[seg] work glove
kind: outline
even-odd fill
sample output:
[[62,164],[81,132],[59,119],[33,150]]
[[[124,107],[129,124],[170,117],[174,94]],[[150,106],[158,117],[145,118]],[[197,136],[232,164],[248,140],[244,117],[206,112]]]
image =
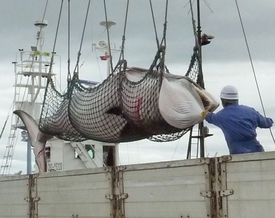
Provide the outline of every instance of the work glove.
[[207,110],[203,110],[205,111],[201,112],[201,115],[204,120],[206,116],[209,112],[208,110]]

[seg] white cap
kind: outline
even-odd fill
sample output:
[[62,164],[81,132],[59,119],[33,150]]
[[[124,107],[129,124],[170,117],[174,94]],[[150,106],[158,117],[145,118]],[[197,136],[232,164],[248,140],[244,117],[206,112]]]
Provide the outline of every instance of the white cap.
[[238,100],[238,91],[234,86],[229,85],[225,86],[221,91],[220,96],[221,99],[234,100]]

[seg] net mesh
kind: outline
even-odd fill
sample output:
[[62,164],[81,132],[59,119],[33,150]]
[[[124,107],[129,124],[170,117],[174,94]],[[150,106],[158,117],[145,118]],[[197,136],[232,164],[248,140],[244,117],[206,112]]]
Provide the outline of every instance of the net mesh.
[[[81,83],[76,74],[68,84],[67,92],[62,95],[55,89],[53,81],[49,76],[40,118],[39,127],[40,131],[50,135],[54,135],[59,138],[70,141],[83,141],[89,139],[105,142],[110,142],[114,143],[135,141],[147,138],[153,141],[162,142],[172,141],[178,139],[184,135],[191,127],[183,130],[174,127],[168,124],[162,117],[159,111],[158,104],[159,92],[161,85],[164,72],[164,68],[158,67],[145,73],[142,69],[134,68],[135,72],[139,72],[143,75],[142,79],[137,82],[129,80],[126,75],[126,68],[119,66],[117,70],[106,78],[102,83],[92,87],[88,87]],[[198,63],[197,52],[194,52],[186,76],[194,82],[198,83]]]

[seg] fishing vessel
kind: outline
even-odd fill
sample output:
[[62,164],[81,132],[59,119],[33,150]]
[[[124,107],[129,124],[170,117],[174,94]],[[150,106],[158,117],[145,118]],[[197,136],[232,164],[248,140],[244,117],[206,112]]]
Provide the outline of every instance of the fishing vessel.
[[[123,106],[121,109],[118,110],[124,110],[124,112],[123,116],[127,116],[127,118],[126,120],[123,118],[125,121],[122,120],[122,116],[121,115],[117,116],[115,109],[116,110],[117,110],[117,106],[111,107],[108,110],[106,114],[107,115],[102,114],[102,118],[105,116],[104,120],[99,117],[100,118],[94,118],[94,121],[92,121],[92,124],[87,123],[88,126],[89,124],[89,131],[91,132],[93,131],[100,132],[100,135],[102,135],[104,131],[108,130],[109,132],[106,134],[112,134],[110,135],[119,134],[127,134],[129,133],[126,133],[127,130],[128,132],[130,129],[129,135],[128,137],[127,135],[125,139],[122,138],[124,137],[118,138],[114,138],[114,136],[113,136],[109,139],[107,138],[111,136],[107,136],[107,135],[102,138],[101,136],[91,135],[91,139],[99,139],[99,142],[101,139],[106,142],[104,143],[109,142],[124,142],[124,140],[128,141],[131,140],[129,141],[139,140],[144,138],[151,137],[151,140],[156,141],[172,141],[179,138],[187,132],[191,128],[193,124],[198,123],[199,120],[202,121],[202,119],[200,115],[201,110],[203,110],[203,108],[198,108],[198,106],[195,110],[195,105],[197,100],[195,99],[191,100],[192,103],[192,101],[194,102],[192,107],[193,112],[191,114],[191,109],[189,108],[183,108],[183,111],[188,111],[189,110],[188,114],[184,114],[185,112],[182,115],[184,116],[182,117],[177,118],[177,120],[172,120],[175,118],[171,119],[172,116],[176,117],[174,115],[179,116],[173,112],[173,111],[178,110],[180,109],[173,108],[171,109],[166,107],[166,108],[161,109],[160,111],[164,111],[160,113],[162,114],[156,115],[158,112],[158,106],[153,106],[156,108],[145,108],[148,106],[141,106],[144,107],[139,110],[144,114],[140,116],[148,116],[149,118],[144,119],[142,122],[144,123],[142,128],[143,128],[142,132],[133,129],[133,130],[130,130],[134,125],[138,126],[139,125],[141,124],[141,119],[140,121],[136,120],[137,121],[130,120],[131,115],[132,116],[137,116],[135,115],[134,115],[135,111],[131,112],[127,107],[129,108],[133,108],[134,107],[132,106],[136,104],[135,101],[136,101],[134,96],[133,94],[133,98],[132,96],[134,102],[130,103],[132,104],[133,105],[129,105],[131,104]],[[42,79],[40,78],[45,78],[45,81],[47,79],[49,80],[47,81],[52,80],[52,75],[54,75],[54,73],[50,71],[52,71],[53,64],[53,60],[55,57],[54,55],[51,56],[50,53],[46,53],[44,54],[42,50],[42,44],[44,43],[43,34],[42,28],[46,27],[47,26],[46,22],[45,24],[43,19],[42,21],[38,21],[36,24],[40,29],[39,33],[38,31],[37,39],[40,47],[39,50],[36,47],[32,47],[32,52],[28,56],[33,58],[28,62],[32,62],[36,61],[35,63],[39,61],[40,61],[38,68],[39,70],[43,67],[41,66],[47,65],[48,68],[44,69],[46,70],[44,71],[49,70],[48,75],[50,76],[47,76],[44,74],[39,75],[40,80]],[[77,124],[75,123],[72,125],[68,123],[65,121],[66,117],[64,118],[56,118],[54,119],[59,119],[61,123],[57,124],[59,123],[55,124],[58,126],[55,131],[61,131],[62,134],[59,134],[59,138],[67,140],[70,139],[74,140],[76,142],[83,141],[83,139],[90,139],[86,137],[87,135],[87,130],[82,130],[81,129],[82,133],[84,132],[82,131],[86,131],[84,134],[80,135],[77,134],[79,133],[73,133],[73,128],[77,128],[76,127]],[[203,82],[202,73],[199,68],[199,48],[200,42],[196,41],[196,43],[193,56],[192,57],[191,62],[192,62],[189,67],[186,78],[187,78],[195,84],[200,83],[201,87],[205,86],[204,85]],[[52,92],[51,91],[49,91],[45,94],[41,93],[43,94],[45,98],[44,98],[43,102],[38,103],[39,106],[43,105],[42,109],[46,105],[47,105],[51,108],[50,109],[46,109],[46,116],[55,116],[51,110],[62,111],[66,111],[62,108],[63,106],[61,105],[60,107],[60,102],[66,101],[66,98],[71,98],[66,96],[68,95],[66,94],[62,94],[62,97],[60,91],[55,94],[52,95],[54,95],[53,98],[48,97],[47,94],[48,93]],[[115,51],[114,50],[112,47],[112,49],[109,47],[111,43],[109,42],[111,41],[106,42],[104,41],[100,41],[97,48],[101,49],[102,52],[103,50],[104,55],[99,57],[102,59],[100,60],[107,60],[107,65],[108,74],[109,76],[111,70],[112,72],[113,75],[114,73],[114,69],[112,69],[112,57],[111,52]],[[191,146],[192,140],[190,139],[195,138],[196,138],[197,142],[201,143],[202,145],[201,152],[201,156],[204,156],[204,152],[203,143],[204,137],[206,137],[208,133],[207,134],[206,127],[199,126],[200,129],[198,133],[198,134],[202,136],[195,135],[193,138],[192,131],[190,131],[190,138],[189,142],[188,151],[187,157],[190,158]],[[33,117],[37,124],[38,123],[39,123],[39,128],[42,129],[44,128],[44,130],[43,132],[51,131],[55,128],[52,124],[50,127],[45,127],[45,125],[43,123],[46,119],[42,117],[39,121],[38,120],[37,115],[35,115],[33,114],[31,109],[24,109],[24,105],[23,107],[19,105],[20,106],[16,105],[14,107],[14,111],[21,110],[25,111],[25,112],[29,113],[30,116]],[[164,62],[160,59],[164,59],[165,54],[165,50],[162,50],[163,45],[158,45],[159,49],[159,51],[157,51],[157,53],[155,57],[155,59],[151,65],[149,71],[152,71],[152,75],[154,74],[153,70],[155,70],[153,69],[162,65],[163,65],[164,68]],[[145,78],[146,75],[149,75],[148,73],[146,74],[146,69],[133,68],[129,68],[131,69],[127,71],[127,77],[129,77],[134,78],[134,74],[132,73],[136,73],[137,75],[137,79],[139,79],[143,77]],[[158,88],[158,82],[162,81],[160,80],[162,79],[156,79],[155,81],[156,83],[155,88],[156,90],[152,90],[151,89],[151,94],[149,94],[150,92],[149,92],[144,89],[145,92],[144,92],[143,96],[139,97],[138,97],[140,101],[143,97],[144,102],[148,101],[146,100],[144,100],[146,96],[152,99],[153,95],[157,95],[153,98],[157,98],[158,93],[157,92],[159,91],[156,91]],[[166,99],[169,94],[167,90],[168,87],[167,85],[161,88],[161,90],[162,93],[165,93],[160,96],[160,100],[161,99],[163,99],[162,101],[167,105],[168,102],[167,99]],[[149,124],[145,124],[148,123],[149,123],[150,122],[161,122],[161,127],[157,130],[155,132],[155,130],[150,133],[150,132],[147,131],[150,129],[155,129],[157,128],[152,128],[149,126],[145,126]],[[104,21],[99,23],[106,28],[108,34],[109,27],[110,27],[115,24],[114,22],[110,21]],[[203,38],[202,43],[204,44],[208,44],[212,38],[211,37],[204,34],[202,38]],[[95,119],[101,119],[100,123],[102,123],[99,125],[106,129],[105,130],[101,129],[99,129],[99,130],[94,127],[95,125]],[[80,80],[79,79],[77,74],[79,73],[75,71],[74,72],[74,76],[72,76],[77,78],[72,82],[69,82],[72,84],[74,82],[76,84],[74,81],[78,81],[76,82],[79,83],[79,87],[84,83]],[[112,124],[115,119],[112,117],[117,117],[118,121],[115,121],[119,123],[115,124],[118,127],[114,128],[108,125]],[[46,149],[49,156],[49,153],[52,153],[52,152],[53,147],[57,148],[57,146],[45,146],[48,148]],[[51,57],[51,59],[51,60],[48,60],[48,62],[43,63],[42,58],[43,56],[44,58],[45,54],[47,55],[48,59]],[[63,125],[64,123],[66,127],[64,128],[68,128],[68,125],[71,126],[69,125],[73,126],[72,130],[68,129],[68,130],[62,130],[63,127],[60,125]],[[152,115],[147,115],[149,114],[147,113],[155,113],[155,115],[153,116],[157,116],[153,119],[157,119],[154,121],[150,121],[150,116],[152,117]],[[43,149],[38,149],[36,152],[36,148],[34,145],[34,152],[36,155],[36,156],[38,155],[40,151],[45,150]],[[44,88],[48,90],[53,86],[55,86],[56,85],[51,83],[50,85],[46,84],[48,85],[42,88]],[[137,89],[139,89],[137,85],[135,89],[131,88],[133,90],[129,91],[133,93],[136,92],[142,92]],[[167,81],[173,79],[173,76],[169,74],[165,73],[166,74],[165,77],[169,78],[168,79]],[[27,85],[29,90],[33,90],[34,88],[34,84],[30,84],[32,85]],[[6,163],[3,162],[3,169],[8,168],[10,165]],[[123,54],[124,50],[122,50],[120,56],[121,56],[119,62],[121,62],[121,63],[126,60],[122,59],[121,59]],[[49,163],[50,164],[48,168],[52,168],[52,165],[54,165],[58,164],[60,166],[63,164],[61,163],[53,163],[55,164]],[[211,106],[212,103],[209,104],[210,101],[211,103],[211,98],[210,96],[210,100],[206,100],[209,101],[206,103],[207,105],[213,107],[217,107],[215,106]],[[24,100],[21,100],[15,99],[15,103],[13,104],[20,104],[20,102]],[[36,90],[37,93],[34,95],[37,96],[41,89],[39,86]],[[126,67],[126,65],[124,66],[121,64],[116,66],[117,68],[121,69],[122,67]],[[33,77],[32,78],[32,80],[33,82],[36,75],[37,74],[33,74],[29,76]],[[13,147],[8,145],[7,148],[7,153],[11,152],[8,150]],[[166,33],[164,33],[162,37],[163,37],[162,42],[163,43],[166,36]],[[71,102],[71,99],[70,99],[66,102],[69,102],[69,106],[70,105],[76,104]],[[34,99],[30,101],[34,102],[37,99],[32,96],[31,95],[31,99]],[[82,123],[81,125],[83,125],[83,124],[87,119],[84,117],[85,119],[81,121],[78,121]],[[109,118],[114,120],[112,122],[105,119],[108,117],[111,117]],[[166,71],[168,70],[166,66],[165,67],[166,69],[163,68],[161,71]],[[25,76],[27,75],[19,71],[19,75],[23,74],[23,76]],[[127,100],[125,97],[125,103],[130,102],[130,99]],[[54,109],[54,103],[55,101],[57,105],[56,107],[58,108]],[[166,112],[170,110],[172,112],[170,113],[174,113],[173,115],[171,114],[169,114]],[[70,96],[78,96],[78,93],[75,93]],[[70,122],[72,121],[72,117],[70,116],[69,116],[68,121],[70,120]],[[75,70],[78,70],[79,66],[77,62],[77,64]],[[203,94],[203,90],[202,88],[200,92],[199,90],[200,95]],[[203,99],[207,99],[207,92],[205,96],[205,93]],[[70,112],[69,110],[69,115],[70,115],[72,115],[73,111],[72,109]],[[70,78],[70,72],[69,70],[67,77],[68,78]],[[161,73],[157,77],[161,78],[162,72],[158,71]],[[58,89],[55,88],[57,87],[54,87],[52,93],[53,92]],[[17,124],[13,124],[12,127],[13,130],[14,126],[17,126]],[[78,118],[79,120],[81,116],[79,116],[79,112],[80,113],[78,110]],[[21,69],[25,70],[26,66],[22,66],[24,67]],[[31,69],[30,72],[35,71],[35,69]],[[114,96],[105,96],[108,97],[109,99]],[[55,55],[55,51],[50,52]],[[178,81],[180,81],[179,78],[181,77],[177,76]],[[188,92],[188,90],[183,90],[183,92]],[[165,121],[160,119],[164,119],[161,117],[165,117]],[[30,141],[32,137],[29,134],[29,136]],[[110,150],[107,145],[106,151],[107,150]],[[85,90],[88,90],[86,93],[91,92],[88,89]],[[199,110],[198,112],[194,113],[197,109]],[[147,83],[148,85],[150,81],[150,78]],[[68,89],[69,91],[67,92],[68,94],[70,90],[69,86]],[[27,92],[31,93],[34,91],[29,91]],[[99,112],[103,110],[99,108]],[[128,110],[127,114],[126,115],[125,111]],[[59,169],[63,169],[63,167],[59,167]],[[128,92],[127,96],[131,95]],[[7,158],[5,158],[6,160],[4,161],[8,162],[7,159]],[[143,86],[146,86],[146,84],[145,82]],[[47,98],[48,99],[50,103],[47,102]],[[160,124],[154,123],[157,124],[155,127],[159,125]],[[118,126],[121,126],[121,128],[124,128],[120,130],[120,127]],[[23,53],[23,51],[22,50],[21,57]],[[16,84],[16,86],[22,86]],[[80,88],[78,88],[74,88],[76,90]],[[162,90],[166,89],[166,91],[162,91]],[[144,105],[143,104],[142,101],[140,104]],[[95,107],[93,110],[97,110]],[[183,122],[179,120],[183,120],[185,122]],[[127,124],[125,125],[125,123],[127,120]],[[69,134],[66,133],[66,131],[68,131]],[[30,170],[28,170],[28,173],[30,173]],[[80,55],[81,51],[81,49],[79,52]],[[187,96],[188,95],[185,95],[185,99]],[[125,85],[130,86],[125,83]],[[146,91],[148,93],[145,95]],[[191,94],[189,97],[190,97],[193,95]],[[183,104],[184,106],[184,102],[180,104]],[[41,114],[43,114],[43,109]],[[190,118],[193,116],[195,118]],[[103,125],[104,121],[106,123]],[[164,124],[168,122],[169,124]],[[117,132],[115,131],[121,131],[119,132],[115,133]],[[162,135],[160,135],[164,133],[166,134]],[[123,47],[124,47],[124,45],[120,46]],[[167,96],[165,97],[161,97],[162,96]],[[176,100],[179,101],[180,101],[180,99]],[[27,103],[30,104],[34,104],[32,103]],[[61,113],[60,116],[63,116]],[[94,130],[90,129],[93,128],[94,128]],[[102,154],[98,155],[101,156],[102,156]],[[79,57],[78,55],[78,59],[79,61]],[[165,84],[164,82],[161,84]],[[14,92],[18,92],[17,90]],[[105,107],[103,104],[103,108]],[[132,115],[130,114],[132,113],[134,114]],[[197,147],[197,151],[199,150]],[[4,156],[8,156],[10,155],[6,155]],[[111,88],[113,87],[108,86]],[[96,114],[95,112],[92,113]],[[22,65],[22,63],[19,64]],[[16,67],[18,66],[16,65],[15,65]],[[14,70],[17,71],[17,69]],[[109,78],[113,79],[110,77],[109,77]],[[40,85],[40,84],[41,83],[37,84]],[[90,87],[91,86],[87,87],[90,88]],[[81,89],[85,89],[83,88],[81,88]],[[172,91],[175,92],[175,91],[176,90]],[[92,95],[94,95],[93,92]],[[176,97],[175,94],[174,97]],[[174,104],[173,101],[172,104]],[[195,114],[196,118],[194,116]],[[191,120],[194,119],[194,121]],[[171,124],[172,122],[172,125],[169,125]],[[124,127],[123,127],[124,125],[126,126]],[[166,125],[166,127],[163,126]],[[134,132],[135,130],[136,132],[136,133]],[[136,136],[133,135],[136,134]],[[51,144],[53,144],[52,141]],[[126,23],[125,26],[126,28]],[[109,39],[109,34],[108,37]],[[24,61],[23,64],[25,61],[24,59]],[[69,59],[68,62],[69,64]],[[146,82],[145,79],[144,81]],[[142,88],[142,83],[141,86]],[[130,123],[133,122],[132,124]],[[21,125],[23,126],[22,123]],[[33,131],[28,131],[31,132]],[[203,133],[204,135],[201,134]],[[156,135],[159,134],[158,136]],[[155,135],[157,136],[152,136]],[[198,152],[197,155],[198,157]],[[166,78],[165,79],[166,82]],[[92,84],[91,82],[90,84]],[[196,89],[198,89],[197,87]],[[101,93],[100,95],[102,95]],[[97,99],[96,97],[95,99]],[[86,102],[88,102],[87,100]],[[119,104],[121,104],[120,102]],[[170,102],[169,104],[171,104]],[[80,107],[82,107],[81,105]],[[182,110],[181,108],[180,110]],[[115,112],[113,112],[114,110]],[[84,116],[84,114],[82,115]],[[91,116],[93,116],[92,114]],[[188,117],[189,115],[189,119]],[[134,119],[136,119],[135,117]],[[56,122],[55,120],[54,122]],[[90,120],[89,122],[91,122]],[[129,122],[129,126],[128,124]],[[142,135],[143,133],[143,137]],[[116,137],[118,137],[117,135]],[[34,138],[36,138],[35,136]],[[40,141],[39,139],[38,141]],[[28,156],[30,156],[29,154]],[[58,32],[58,29],[57,30]],[[161,57],[162,56],[164,57]],[[32,68],[32,65],[31,66]],[[69,69],[69,66],[68,67]],[[95,83],[94,84],[95,86]],[[108,87],[107,88],[108,90]],[[123,97],[123,94],[122,95]],[[101,97],[102,99],[102,96]],[[190,104],[189,105],[190,107]],[[154,111],[155,109],[155,112]],[[49,115],[50,114],[52,115]],[[147,119],[149,120],[146,120]],[[17,120],[16,121],[17,123]],[[168,133],[170,134],[167,134]]]
[[[22,110],[28,113],[37,122],[39,122],[40,115],[48,77],[53,77],[54,84],[58,87],[61,83],[57,78],[61,72],[54,72],[60,70],[60,66],[54,66],[61,64],[59,54],[54,54],[58,63],[51,63],[50,59],[51,53],[43,50],[44,38],[44,32],[48,24],[46,20],[37,20],[34,24],[38,29],[36,37],[36,46],[31,46],[30,50],[19,49],[16,59],[13,63],[15,76],[14,93],[14,99],[12,105],[12,111]],[[79,142],[70,142],[54,138],[47,141],[45,150],[46,164],[47,171],[61,171],[73,169],[81,169],[106,166],[109,161],[107,157],[108,151],[115,147],[116,143],[104,143],[97,141],[87,140],[83,143]],[[32,153],[37,154],[36,148],[31,145],[30,136],[27,131],[23,122],[12,113],[10,131],[5,151],[3,155],[1,170],[1,176],[11,175],[12,163],[16,145],[19,141],[26,143],[26,170],[26,174],[29,174],[40,171],[35,163],[37,157]],[[103,40],[94,45],[106,55],[106,45]],[[90,87],[95,86],[98,82],[84,80],[80,80],[81,84]],[[52,73],[48,72],[51,64]],[[25,169],[21,169],[19,173],[25,172]],[[2,134],[5,129],[7,122],[6,120]],[[100,57],[104,59],[105,56]]]
[[[49,140],[50,144],[45,146],[50,152],[46,151],[47,162],[47,172],[43,172],[26,175],[5,176],[0,178],[1,193],[7,197],[1,199],[0,209],[2,212],[0,217],[89,217],[214,217],[268,217],[275,212],[270,205],[274,203],[273,189],[274,185],[274,173],[273,166],[275,159],[274,152],[239,155],[230,155],[214,157],[205,157],[203,143],[204,138],[209,134],[201,123],[198,130],[205,135],[193,135],[190,128],[189,145],[194,145],[190,142],[194,139],[201,141],[200,148],[196,150],[198,158],[190,159],[192,153],[188,152],[187,158],[183,160],[142,164],[118,165],[114,162],[109,165],[101,162],[102,166],[90,167],[84,166],[85,161],[81,157],[77,157],[76,148],[68,142],[55,138]],[[72,153],[78,163],[67,168],[49,164],[52,159],[61,160],[60,155],[61,150],[64,163],[68,166],[72,163]],[[195,69],[200,68],[198,59],[195,55],[191,62],[195,63]],[[103,60],[110,55],[103,53]],[[69,159],[65,159],[65,154],[71,155]],[[197,43],[202,43],[199,35]],[[21,127],[22,123],[18,123],[16,127]],[[167,140],[161,136],[158,140]],[[87,85],[98,85],[92,82]],[[81,163],[83,167],[75,167]],[[81,152],[88,150],[84,147]],[[117,145],[110,145],[112,149]],[[15,186],[17,191],[12,191]],[[39,22],[42,26],[45,22]],[[50,78],[47,73],[46,79]],[[191,149],[187,144],[186,148]],[[114,154],[114,149],[110,153]],[[63,151],[68,148],[67,152]]]

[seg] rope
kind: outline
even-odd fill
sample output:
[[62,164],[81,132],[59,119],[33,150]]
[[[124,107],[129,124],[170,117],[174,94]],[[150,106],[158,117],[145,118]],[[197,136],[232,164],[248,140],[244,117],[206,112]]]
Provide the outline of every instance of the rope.
[[165,18],[163,26],[164,26],[163,30],[163,34],[162,39],[160,44],[159,42],[156,29],[156,24],[155,22],[153,8],[151,0],[150,1],[150,5],[152,17],[155,33],[158,50],[152,63],[149,69],[151,72],[156,65],[158,60],[160,60],[158,65],[161,69],[161,73],[163,74],[165,69],[169,72],[167,68],[164,63],[165,62],[165,58],[166,40],[167,24],[168,4],[168,0],[166,0],[165,13]]
[[[242,30],[244,37],[246,46],[248,53],[253,74],[257,89],[261,105],[264,115],[266,118],[266,114],[262,98],[260,91],[259,85],[257,79],[255,70],[252,59],[251,53],[249,47],[248,42],[245,31],[241,16],[241,15],[237,0],[235,0],[236,5],[240,21],[242,29]],[[275,145],[275,140],[272,132],[270,127],[270,132],[272,139]]]
[[166,38],[167,24],[167,20],[168,6],[168,0],[166,0],[166,4],[165,15],[165,20],[163,26],[164,26],[163,31],[163,35],[160,45],[160,47],[163,43],[165,47],[166,45]]
[[[10,115],[11,111],[13,108],[14,103],[12,101],[12,103],[8,112],[8,115],[2,128],[2,130],[0,136],[0,140],[2,137],[2,135],[5,129],[7,122],[9,118],[9,113]],[[17,124],[17,121],[16,122]]]
[[78,53],[76,65],[74,71],[74,76],[77,77],[78,77],[79,68],[79,64],[81,52],[82,47],[83,43],[83,41],[85,33],[87,21],[88,16],[89,12],[89,11],[91,0],[89,0],[86,13],[84,24],[82,34],[80,45]]
[[113,73],[114,70],[113,67],[112,55],[111,51],[110,38],[109,29],[108,22],[107,13],[106,0],[104,0],[104,5],[105,19],[107,26],[106,25],[107,33],[108,47],[110,62],[111,73]]
[[199,44],[197,35],[196,31],[196,27],[194,15],[193,8],[192,0],[189,0],[190,5],[191,17],[192,24],[194,37],[195,37],[195,49],[198,49],[199,48]]
[[150,2],[150,6],[152,18],[154,27],[155,34],[156,38],[157,48],[158,50],[159,48],[160,47],[157,33],[155,19],[154,15],[153,8],[151,0],[148,2]]
[[122,38],[122,42],[120,55],[118,64],[120,64],[120,61],[123,60],[124,60],[124,53],[125,41],[126,37],[125,39],[126,29],[128,17],[129,5],[129,0],[127,0],[126,11],[124,25],[124,29]]
[[163,36],[162,40],[161,45],[164,44],[164,51],[160,54],[162,54],[160,62],[162,74],[165,72],[163,72],[164,70],[165,56],[166,42],[166,38],[167,26],[167,22],[168,6],[168,0],[166,0],[165,14],[165,18],[163,31]]
[[[53,47],[52,51],[51,62],[50,60],[49,75],[50,73],[51,75],[52,69],[52,68],[54,60],[55,49],[56,45],[57,37],[59,29],[61,17],[62,10],[63,8],[63,4],[64,0],[61,1],[61,2],[59,14],[57,26],[55,36]],[[51,77],[50,75],[48,77],[48,82],[51,78]]]
[[70,38],[71,34],[70,33],[71,22],[69,21],[71,21],[70,16],[71,14],[70,9],[71,7],[70,0],[68,0],[68,53],[67,68],[68,66],[67,80],[68,82],[71,78],[70,67],[71,60],[70,62],[70,44],[71,46],[70,40],[71,42]]
[[166,39],[167,25],[168,10],[168,0],[166,0],[165,16],[164,28],[163,33],[163,37],[164,45],[166,48]]

